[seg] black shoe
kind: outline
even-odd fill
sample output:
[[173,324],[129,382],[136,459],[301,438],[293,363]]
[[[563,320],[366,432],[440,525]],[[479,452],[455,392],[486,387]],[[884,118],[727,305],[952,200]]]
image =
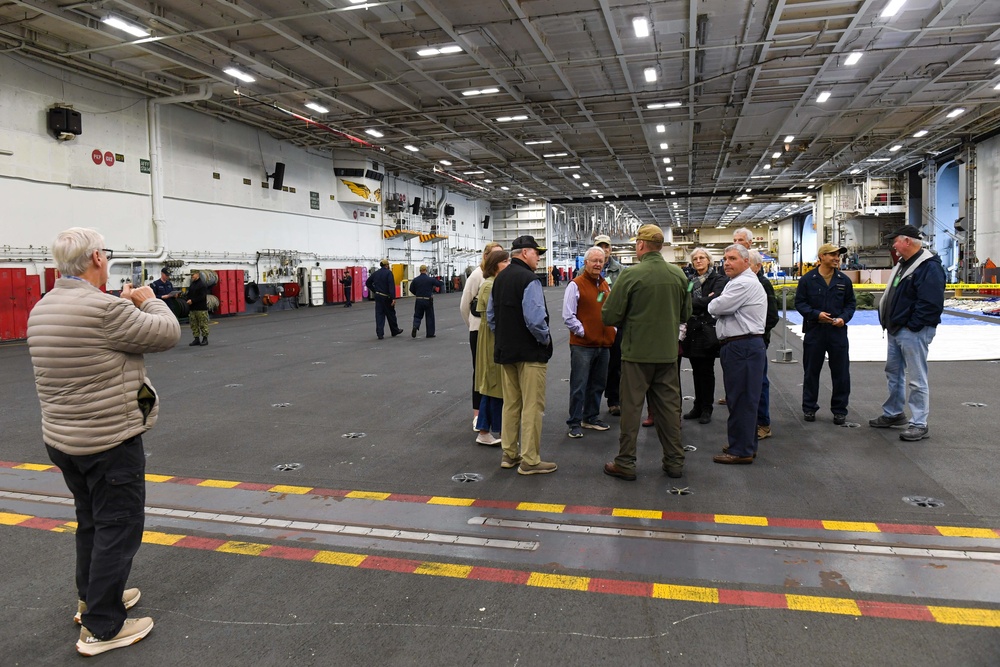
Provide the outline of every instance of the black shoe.
[[200,343],[201,346],[206,346],[208,345],[208,341],[207,336],[203,338]]
[[876,419],[869,420],[869,426],[877,428],[887,428],[895,426],[908,426],[909,420],[903,412],[898,414],[889,416],[881,415]]
[[711,422],[712,416],[712,411],[710,410],[708,411],[703,411],[697,422],[700,424],[707,424]]
[[403,333],[403,331],[401,328],[391,332],[392,337],[395,337]]
[[201,344],[200,339],[199,337],[195,337],[193,341],[188,345],[191,346],[200,346]]
[[378,340],[382,340],[385,338],[382,336],[378,336],[377,338]]
[[427,335],[426,338],[434,338],[437,336],[435,335]]
[[417,334],[417,328],[412,328],[411,332],[411,336],[412,338],[416,338]]
[[804,420],[808,422],[815,422],[816,418],[815,413],[813,412],[805,412],[803,415]]
[[683,419],[688,420],[699,419],[701,416],[701,411],[697,409],[693,409],[683,415]]
[[683,468],[677,467],[669,467],[663,464],[662,468],[669,478],[681,478],[683,475]]
[[840,414],[836,414],[833,418],[833,424],[840,426],[846,424],[846,415]]

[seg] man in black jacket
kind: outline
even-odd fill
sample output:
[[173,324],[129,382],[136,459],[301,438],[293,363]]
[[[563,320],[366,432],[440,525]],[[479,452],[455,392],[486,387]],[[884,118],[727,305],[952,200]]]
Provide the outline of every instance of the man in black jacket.
[[494,362],[501,365],[504,402],[502,419],[504,426],[501,433],[503,453],[501,468],[518,467],[518,473],[524,475],[554,472],[557,468],[555,463],[543,461],[540,456],[540,441],[544,408],[547,364],[553,352],[548,313],[541,284],[535,272],[539,258],[547,249],[539,247],[533,236],[521,236],[513,241],[510,265],[496,276],[487,308],[487,323],[495,333]]
[[350,272],[350,269],[345,269],[342,277],[339,282],[342,284],[344,291],[345,299],[345,303],[344,307],[347,308],[352,307],[352,290],[353,278]]
[[209,320],[207,301],[208,291],[208,285],[202,280],[200,271],[196,269],[191,271],[191,282],[187,291],[187,302],[189,306],[189,323],[195,339],[188,346],[208,346]]
[[[879,304],[879,321],[888,334],[888,347],[885,371],[888,382],[889,396],[882,406],[883,415],[869,421],[871,427],[882,428],[910,424],[899,436],[904,441],[917,441],[928,437],[929,395],[927,358],[929,346],[934,337],[943,312],[945,276],[941,260],[928,249],[922,248],[919,230],[910,225],[906,225],[884,238],[892,241],[892,246],[900,258],[888,281],[887,290]],[[908,421],[903,410],[905,404],[909,406],[912,416]],[[909,398],[906,397],[907,375],[910,388]]]
[[819,379],[825,357],[829,354],[829,365],[832,384],[831,408],[834,424],[843,425],[846,421],[850,391],[850,362],[847,324],[855,314],[856,304],[852,281],[839,270],[841,257],[848,249],[830,244],[825,244],[818,249],[819,266],[805,274],[798,283],[795,299],[795,308],[803,317],[803,378],[802,407],[805,421],[814,421],[818,406]]
[[368,278],[365,284],[370,293],[374,296],[375,304],[376,334],[379,340],[384,339],[384,327],[387,319],[393,338],[404,332],[398,327],[395,309],[395,299],[396,287],[395,280],[387,259],[383,259],[380,263],[380,269],[372,273]]

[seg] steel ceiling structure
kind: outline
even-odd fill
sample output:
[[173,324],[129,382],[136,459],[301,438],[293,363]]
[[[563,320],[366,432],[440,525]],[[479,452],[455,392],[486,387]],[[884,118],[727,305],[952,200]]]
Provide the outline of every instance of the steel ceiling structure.
[[[640,220],[667,226],[716,224],[728,210],[733,225],[758,222],[801,201],[825,183],[867,173],[882,175],[899,172],[1000,128],[1000,3],[995,0],[905,0],[892,16],[884,15],[900,0],[480,0],[401,0],[361,3],[350,0],[187,0],[79,2],[13,0],[0,6],[1,48],[115,82],[149,96],[176,95],[204,83],[214,84],[214,97],[190,104],[203,112],[240,120],[295,144],[323,149],[362,148],[390,167],[474,196],[501,202],[521,196],[565,204],[621,201]],[[101,21],[112,14],[150,34],[137,39]],[[233,66],[254,78],[243,83],[224,71]],[[649,36],[637,36],[636,19],[646,19]],[[327,113],[307,109],[306,103],[318,103]],[[366,148],[350,137],[372,142]]]

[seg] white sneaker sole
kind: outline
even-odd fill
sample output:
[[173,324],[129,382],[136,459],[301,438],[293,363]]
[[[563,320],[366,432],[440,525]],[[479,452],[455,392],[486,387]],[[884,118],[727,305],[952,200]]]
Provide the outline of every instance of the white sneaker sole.
[[88,656],[94,656],[115,649],[129,646],[139,641],[149,634],[154,625],[151,621],[149,626],[140,632],[123,638],[91,643],[85,643],[79,640],[76,644],[76,649],[81,655]]
[[600,431],[605,431],[610,429],[610,426],[601,426],[593,424],[581,423],[582,427],[586,429],[590,429]]
[[[130,609],[135,606],[141,597],[141,591],[137,589],[137,593],[135,597],[127,601],[123,596],[123,601],[126,610]],[[82,624],[82,614],[78,611],[74,616],[74,622],[78,625]]]

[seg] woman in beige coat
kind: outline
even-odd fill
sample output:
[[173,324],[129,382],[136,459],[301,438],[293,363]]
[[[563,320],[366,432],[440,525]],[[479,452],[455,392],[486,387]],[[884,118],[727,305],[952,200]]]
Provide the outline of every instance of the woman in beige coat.
[[481,396],[477,422],[478,435],[475,441],[479,444],[491,446],[499,446],[501,442],[500,437],[494,437],[491,432],[500,433],[502,425],[503,400],[501,370],[494,360],[494,334],[485,323],[486,312],[496,275],[510,264],[510,254],[497,247],[488,255],[483,264],[483,274],[485,279],[479,290],[477,297],[477,310],[484,325],[479,329],[475,369],[475,386]]
[[473,378],[472,403],[474,415],[473,422],[473,430],[478,432],[478,422],[479,406],[481,402],[481,396],[476,387],[475,377],[478,341],[480,323],[479,312],[472,312],[472,301],[478,294],[484,279],[483,272],[483,266],[487,257],[492,250],[500,248],[500,243],[490,242],[485,245],[481,262],[468,277],[460,301],[460,312],[469,329],[469,341],[471,350],[473,366]]

